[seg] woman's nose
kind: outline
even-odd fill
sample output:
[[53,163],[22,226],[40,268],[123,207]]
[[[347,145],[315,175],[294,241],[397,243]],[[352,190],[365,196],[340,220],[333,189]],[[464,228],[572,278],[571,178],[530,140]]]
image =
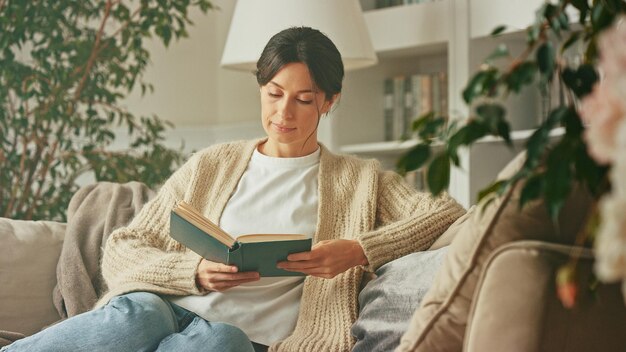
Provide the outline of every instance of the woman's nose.
[[278,111],[283,118],[292,118],[293,116],[293,105],[290,101],[290,99],[284,98],[279,103]]

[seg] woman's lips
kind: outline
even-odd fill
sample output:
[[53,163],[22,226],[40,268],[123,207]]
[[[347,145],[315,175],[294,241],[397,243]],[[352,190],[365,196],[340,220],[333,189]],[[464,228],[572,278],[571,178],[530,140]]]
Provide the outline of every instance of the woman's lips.
[[294,131],[297,128],[290,128],[279,124],[273,123],[272,124],[273,128],[277,131],[283,133]]

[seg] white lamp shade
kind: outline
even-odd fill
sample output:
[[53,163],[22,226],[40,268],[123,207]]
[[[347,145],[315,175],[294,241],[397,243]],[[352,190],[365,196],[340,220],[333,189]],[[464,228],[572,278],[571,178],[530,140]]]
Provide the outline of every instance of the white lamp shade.
[[377,60],[376,54],[373,48],[360,5],[359,0],[238,0],[235,8],[221,62],[222,67],[239,70],[254,71],[263,49],[271,37],[282,30],[295,26],[308,26],[319,30],[326,35],[334,42],[342,56],[345,70],[356,69],[376,64]]

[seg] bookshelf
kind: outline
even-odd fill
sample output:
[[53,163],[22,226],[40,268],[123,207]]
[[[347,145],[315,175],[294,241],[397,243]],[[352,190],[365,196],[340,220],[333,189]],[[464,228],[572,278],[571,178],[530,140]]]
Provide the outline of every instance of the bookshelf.
[[[332,140],[338,152],[379,159],[385,168],[394,168],[397,158],[418,142],[413,140],[403,141],[385,141],[384,124],[384,79],[398,75],[429,74],[445,71],[448,78],[448,110],[451,118],[466,118],[472,109],[463,102],[460,93],[471,75],[499,43],[506,43],[513,56],[525,47],[525,27],[533,21],[535,10],[544,0],[442,0],[409,4],[372,10],[371,1],[362,0],[365,18],[374,46],[379,58],[379,64],[371,68],[350,72],[346,76],[339,112],[332,124]],[[517,152],[506,147],[502,141],[495,138],[486,138],[461,155],[462,167],[453,169],[449,193],[467,208],[476,202],[476,193],[496,177],[497,173]],[[524,144],[539,121],[541,102],[538,92],[529,89],[518,96],[513,97],[506,103],[507,115],[512,124],[512,137],[518,150]],[[507,26],[505,33],[497,38],[489,37],[493,28],[503,24]]]

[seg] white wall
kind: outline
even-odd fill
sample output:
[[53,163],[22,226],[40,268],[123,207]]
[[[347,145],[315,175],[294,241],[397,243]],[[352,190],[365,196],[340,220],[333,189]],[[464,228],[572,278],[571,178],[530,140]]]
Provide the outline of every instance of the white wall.
[[209,128],[226,124],[238,124],[259,121],[260,106],[256,81],[252,74],[221,69],[219,65],[235,2],[231,0],[212,0],[213,4],[220,8],[205,15],[198,10],[192,11],[189,16],[195,25],[188,27],[189,37],[171,42],[168,49],[156,39],[146,44],[151,54],[151,62],[144,76],[145,80],[153,84],[155,91],[141,97],[139,88],[123,103],[129,110],[137,115],[156,115],[172,122],[179,128],[188,128],[192,127]]

